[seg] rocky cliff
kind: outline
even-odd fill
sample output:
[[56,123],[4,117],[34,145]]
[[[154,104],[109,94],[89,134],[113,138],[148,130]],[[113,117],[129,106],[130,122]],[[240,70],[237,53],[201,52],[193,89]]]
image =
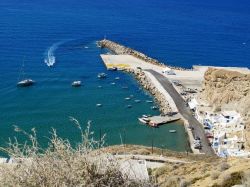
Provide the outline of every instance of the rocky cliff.
[[215,108],[229,109],[234,110],[234,109],[241,113],[242,116],[246,117],[250,117],[250,74],[246,74],[240,73],[236,71],[231,71],[223,69],[219,69],[209,68],[206,72],[204,76],[203,88],[202,97],[204,99]]

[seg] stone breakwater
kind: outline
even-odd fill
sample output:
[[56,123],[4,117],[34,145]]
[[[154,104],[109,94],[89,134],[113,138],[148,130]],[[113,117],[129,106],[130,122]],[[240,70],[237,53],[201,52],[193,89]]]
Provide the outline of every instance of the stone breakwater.
[[192,69],[187,69],[179,67],[169,66],[162,63],[157,60],[147,56],[147,55],[144,54],[135,50],[124,46],[112,41],[105,39],[100,41],[99,42],[98,40],[97,45],[102,48],[106,48],[113,52],[114,53],[118,55],[131,55],[148,63],[149,63],[163,67],[168,67],[175,70],[190,70]]
[[170,106],[168,102],[162,93],[156,88],[152,82],[146,75],[143,71],[139,70],[127,69],[125,71],[133,75],[134,75],[137,80],[141,85],[144,89],[148,90],[154,97],[156,101],[159,106],[159,109],[162,114],[166,114],[170,112],[173,112],[171,107]]

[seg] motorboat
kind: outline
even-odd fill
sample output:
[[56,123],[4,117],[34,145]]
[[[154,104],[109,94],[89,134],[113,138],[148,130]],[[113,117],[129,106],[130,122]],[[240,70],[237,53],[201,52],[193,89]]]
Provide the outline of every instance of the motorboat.
[[24,79],[26,80],[19,81],[17,84],[17,86],[22,87],[27,87],[33,85],[35,82],[31,79]]
[[81,81],[75,81],[72,83],[72,87],[80,87],[81,85]]
[[119,80],[121,78],[119,77],[115,77],[115,80]]
[[141,117],[143,118],[138,118],[138,119],[141,123],[148,124],[150,120],[146,118],[145,118]]
[[95,105],[98,107],[101,107],[103,105],[99,103]]
[[127,97],[123,99],[127,100],[131,100],[131,98],[129,97]]
[[100,79],[103,79],[107,77],[107,74],[103,73],[100,73],[96,76]]
[[146,103],[152,103],[154,102],[150,100],[146,100]]
[[128,105],[125,107],[129,108],[132,108],[132,105]]
[[142,101],[140,100],[135,100],[134,99],[135,103],[140,103]]
[[156,106],[152,106],[151,109],[153,110],[157,110],[159,108]]
[[112,67],[107,70],[113,71],[117,71],[117,67]]
[[170,133],[176,133],[178,131],[174,130],[169,130]]

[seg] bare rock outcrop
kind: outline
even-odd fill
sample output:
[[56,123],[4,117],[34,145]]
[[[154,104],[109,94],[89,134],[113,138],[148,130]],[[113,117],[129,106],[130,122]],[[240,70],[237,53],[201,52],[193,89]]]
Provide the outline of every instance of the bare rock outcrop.
[[203,99],[212,106],[213,106],[215,110],[221,109],[230,110],[235,110],[241,114],[245,121],[247,130],[246,135],[247,140],[249,145],[246,147],[250,147],[250,74],[245,74],[235,71],[231,71],[223,69],[219,69],[209,68],[205,73],[204,77],[203,88],[200,96]]
[[240,73],[236,71],[231,71],[223,69],[219,69],[209,68],[206,72],[204,77],[202,97],[204,99],[210,104],[215,107],[219,107],[234,110],[234,109],[241,113],[242,116],[246,116],[250,115],[250,74],[246,74]]

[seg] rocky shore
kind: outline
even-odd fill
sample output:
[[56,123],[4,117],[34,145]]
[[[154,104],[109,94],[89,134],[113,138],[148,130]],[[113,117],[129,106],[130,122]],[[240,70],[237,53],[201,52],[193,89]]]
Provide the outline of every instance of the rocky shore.
[[155,100],[159,106],[159,109],[162,114],[166,114],[170,112],[173,112],[171,107],[170,107],[169,103],[164,96],[154,85],[151,81],[142,70],[138,70],[128,69],[125,71],[135,76],[135,77],[142,87],[148,91],[154,96]]
[[193,70],[191,69],[187,69],[179,67],[177,67],[166,65],[162,63],[157,60],[147,56],[147,55],[144,54],[135,50],[124,46],[112,41],[105,39],[100,41],[99,42],[98,40],[97,45],[102,48],[106,48],[113,52],[114,53],[120,55],[131,55],[148,63],[149,63],[163,67],[168,67],[175,70]]

